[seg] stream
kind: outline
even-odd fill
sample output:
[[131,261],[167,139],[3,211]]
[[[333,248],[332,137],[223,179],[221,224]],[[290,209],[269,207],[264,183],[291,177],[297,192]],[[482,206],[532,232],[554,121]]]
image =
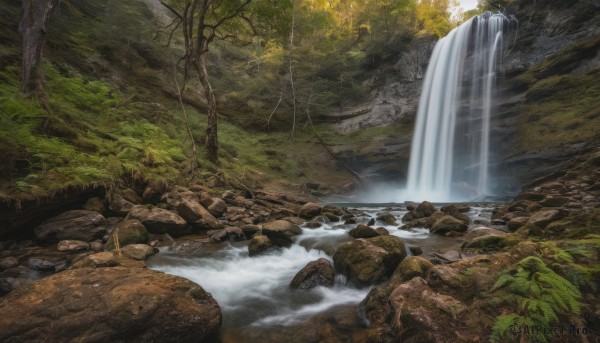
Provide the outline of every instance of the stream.
[[[303,234],[296,236],[292,246],[264,255],[249,257],[247,247],[249,241],[214,243],[206,242],[200,252],[192,255],[173,252],[167,248],[147,261],[149,268],[189,279],[199,284],[213,295],[221,307],[223,315],[222,342],[297,342],[318,341],[333,337],[337,340],[360,342],[366,338],[366,330],[362,327],[357,314],[357,306],[367,295],[371,288],[357,288],[347,282],[343,275],[336,275],[336,285],[331,288],[319,287],[309,290],[293,290],[288,287],[295,274],[309,262],[322,257],[331,260],[337,246],[354,239],[346,233],[358,224],[333,223],[322,223],[321,228],[311,229],[302,224]],[[401,238],[407,246],[418,246],[422,248],[424,257],[429,258],[431,252],[444,252],[448,250],[459,250],[462,240],[429,234],[429,229],[400,230],[398,225],[387,225],[378,221],[371,227],[384,227],[393,235]],[[382,211],[390,212],[396,217],[398,222],[407,211],[397,206],[385,206],[350,204],[361,212],[357,217],[357,223],[366,223]],[[490,221],[492,207],[472,207],[467,214],[472,220]]]

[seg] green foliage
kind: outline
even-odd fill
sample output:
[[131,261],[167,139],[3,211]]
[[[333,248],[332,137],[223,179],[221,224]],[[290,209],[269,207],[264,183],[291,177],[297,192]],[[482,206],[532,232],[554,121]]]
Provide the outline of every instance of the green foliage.
[[[492,339],[498,342],[504,341],[510,337],[509,326],[515,324],[532,327],[536,325],[547,326],[558,321],[560,317],[579,314],[582,306],[581,299],[581,294],[578,288],[546,266],[540,258],[531,255],[518,262],[516,269],[501,275],[493,286],[492,291],[503,291],[501,302],[511,307],[514,311],[513,313],[499,316],[494,324]],[[541,333],[534,333],[531,338],[537,341],[545,342],[548,338]]]

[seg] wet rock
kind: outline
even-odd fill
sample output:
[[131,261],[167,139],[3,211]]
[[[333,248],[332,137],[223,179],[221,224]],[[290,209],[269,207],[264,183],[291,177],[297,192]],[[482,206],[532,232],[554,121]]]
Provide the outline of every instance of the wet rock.
[[242,227],[242,231],[243,231],[246,237],[250,238],[254,236],[257,232],[261,230],[261,226],[259,225],[251,224],[247,224]]
[[526,200],[536,202],[538,202],[544,199],[545,197],[546,196],[542,193],[536,192],[522,192],[514,199],[517,200]]
[[2,259],[0,259],[0,271],[12,268],[17,267],[19,264],[18,260],[14,257],[10,256],[12,257],[6,257]]
[[162,234],[167,233],[175,237],[191,233],[191,229],[186,221],[176,213],[150,205],[135,205],[131,210],[128,216],[128,219],[136,219],[140,221],[149,233]]
[[248,246],[249,256],[254,256],[270,251],[273,247],[273,245],[270,240],[267,236],[256,236],[251,239],[249,244]]
[[436,221],[431,228],[431,233],[438,234],[445,234],[452,231],[460,232],[464,232],[468,229],[468,225],[460,220],[449,215],[445,215]]
[[146,269],[117,268],[83,269],[68,270],[18,288],[0,300],[0,341],[16,341],[41,342],[49,340],[88,342],[94,341],[111,342],[127,341],[182,342],[212,341],[221,324],[221,312],[219,306],[209,293],[196,284],[186,279]]
[[390,276],[401,261],[405,258],[407,254],[402,240],[394,236],[379,236],[374,238],[364,239],[358,239],[341,245],[334,254],[333,258],[336,271],[345,274],[353,282],[360,286],[364,286],[376,283],[382,281]]
[[411,210],[403,216],[402,221],[411,221],[416,219],[425,218],[431,216],[435,211],[436,213],[436,209],[429,201],[424,201],[418,205],[412,210]]
[[322,215],[327,218],[330,222],[338,222],[340,221],[340,217],[330,212],[322,212]]
[[149,257],[158,253],[158,249],[145,244],[130,244],[121,248],[121,253],[125,256],[135,260],[142,261],[146,260]]
[[316,203],[309,202],[305,204],[300,208],[299,215],[301,218],[310,219],[321,214],[322,209],[320,205]]
[[376,230],[368,226],[363,224],[359,224],[353,229],[348,232],[349,235],[354,238],[369,238],[376,237],[380,235]]
[[87,250],[90,248],[90,244],[86,242],[82,241],[74,240],[62,240],[64,241],[60,241],[57,245],[57,250],[63,252],[69,252]]
[[311,222],[307,222],[305,225],[305,227],[310,228],[312,229],[321,227],[322,225],[321,223],[312,221]]
[[202,230],[206,230],[213,229],[211,230],[221,229],[222,227],[221,223],[207,210],[194,198],[188,198],[186,197],[181,200],[177,206],[176,209],[179,215],[191,224],[198,228]]
[[344,224],[347,225],[356,224],[357,222],[356,218],[352,217],[353,218],[349,218],[345,220]]
[[32,282],[32,280],[27,278],[17,277],[0,277],[0,296],[3,296],[18,288],[28,284]]
[[145,226],[137,219],[127,219],[118,223],[108,239],[106,243],[105,249],[109,251],[114,249],[115,247],[114,237],[116,232],[119,243],[121,247],[131,244],[144,244],[148,242],[149,238],[149,234]]
[[35,236],[38,241],[45,243],[56,243],[62,240],[79,240],[88,242],[102,237],[106,230],[105,218],[98,212],[83,210],[71,210],[49,219],[34,229]]
[[262,225],[262,234],[268,237],[274,245],[279,246],[290,246],[292,243],[292,236],[298,235],[302,233],[302,229],[297,225],[296,225],[284,220],[275,220]]
[[207,209],[213,216],[218,217],[222,217],[227,211],[227,205],[224,200],[215,197],[210,205]]
[[35,270],[42,271],[54,271],[57,264],[56,262],[43,258],[33,257],[27,260],[25,264],[30,268]]
[[340,217],[346,214],[342,209],[332,205],[326,205],[322,207],[322,212],[328,212]]
[[419,246],[409,246],[409,250],[414,256],[418,256],[423,254],[423,251],[421,247]]
[[371,218],[368,222],[367,225],[370,226],[374,225],[375,223],[375,218]]
[[217,242],[221,242],[226,240],[228,239],[228,235],[226,230],[224,229],[220,229],[222,230],[211,230],[207,231],[207,235],[213,240]]
[[382,227],[379,227],[374,230],[378,233],[378,234],[383,236],[385,235],[389,235],[389,231],[386,229]]
[[290,284],[290,288],[303,289],[311,289],[318,286],[330,287],[334,285],[335,278],[335,274],[333,266],[329,260],[321,258],[310,262],[296,274]]
[[396,223],[396,219],[394,215],[388,212],[384,212],[386,213],[382,213],[377,216],[376,219],[388,225],[399,225]]
[[449,204],[451,205],[446,205],[441,207],[440,211],[446,213],[446,214],[461,213],[465,213],[471,210],[470,206],[469,206],[465,204]]

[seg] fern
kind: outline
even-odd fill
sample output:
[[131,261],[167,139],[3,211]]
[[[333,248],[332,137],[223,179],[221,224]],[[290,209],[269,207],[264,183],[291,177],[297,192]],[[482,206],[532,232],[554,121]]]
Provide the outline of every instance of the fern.
[[[517,268],[499,276],[491,291],[505,290],[506,294],[501,301],[515,309],[515,313],[499,316],[493,328],[492,340],[497,342],[504,341],[511,336],[511,325],[527,326],[531,327],[535,325],[547,326],[552,323],[558,322],[560,317],[580,313],[582,305],[581,300],[581,294],[578,288],[566,279],[557,274],[553,270],[546,266],[540,258],[531,255],[517,263]],[[540,333],[530,339],[545,342],[547,338]]]

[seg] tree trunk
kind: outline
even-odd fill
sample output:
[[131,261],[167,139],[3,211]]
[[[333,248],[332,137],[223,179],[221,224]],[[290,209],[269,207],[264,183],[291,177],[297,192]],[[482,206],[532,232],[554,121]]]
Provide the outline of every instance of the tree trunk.
[[49,109],[48,103],[45,95],[43,83],[43,73],[41,63],[43,48],[50,16],[59,0],[22,0],[22,10],[19,28],[22,40],[22,70],[21,91],[28,96],[36,97],[44,109]]
[[208,105],[208,118],[206,132],[205,146],[207,153],[207,158],[214,163],[218,163],[218,136],[217,131],[218,125],[216,107],[216,98],[208,77],[206,66],[205,52],[198,55],[198,72],[201,84],[203,86]]

